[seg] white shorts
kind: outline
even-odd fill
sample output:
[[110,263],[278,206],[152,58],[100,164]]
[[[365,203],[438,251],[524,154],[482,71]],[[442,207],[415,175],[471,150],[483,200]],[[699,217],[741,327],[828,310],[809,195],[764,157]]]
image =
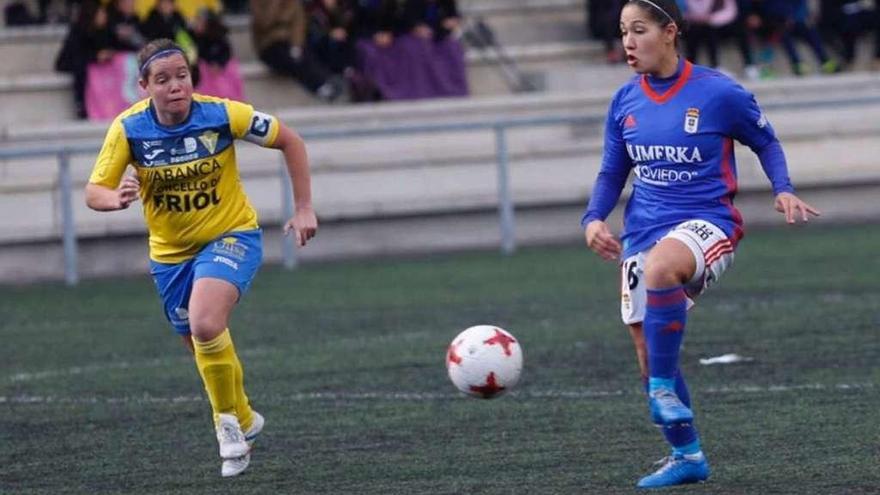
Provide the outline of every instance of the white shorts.
[[[719,280],[722,274],[732,265],[734,258],[734,246],[723,231],[712,223],[702,220],[695,219],[681,223],[668,232],[662,239],[673,238],[681,241],[691,250],[696,261],[696,269],[693,277],[685,285],[685,290],[688,296],[688,309],[694,304],[693,299]],[[649,249],[629,257],[621,264],[621,314],[623,322],[628,325],[642,322],[644,318],[647,298],[644,276],[644,265]]]

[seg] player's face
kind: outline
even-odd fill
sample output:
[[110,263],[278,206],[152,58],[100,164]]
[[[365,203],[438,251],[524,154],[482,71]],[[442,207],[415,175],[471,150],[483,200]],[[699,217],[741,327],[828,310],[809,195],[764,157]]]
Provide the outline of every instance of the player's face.
[[149,76],[145,85],[145,89],[152,99],[157,111],[161,113],[178,114],[186,114],[189,110],[192,99],[193,87],[189,67],[182,54],[175,54],[152,61],[149,68]]
[[639,4],[629,3],[622,10],[620,21],[620,30],[628,64],[636,73],[654,73],[658,72],[664,60],[675,53],[675,40],[676,28],[674,24],[670,24],[664,27],[660,26]]

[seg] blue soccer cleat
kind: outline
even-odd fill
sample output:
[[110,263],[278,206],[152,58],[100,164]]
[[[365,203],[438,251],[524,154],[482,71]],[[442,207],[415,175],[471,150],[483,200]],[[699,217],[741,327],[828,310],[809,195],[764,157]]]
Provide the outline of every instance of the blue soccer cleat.
[[649,393],[649,405],[653,422],[659,425],[666,425],[692,422],[693,418],[693,413],[690,408],[684,405],[675,393],[671,390],[664,388],[659,388]]
[[642,478],[637,485],[638,488],[658,488],[685,484],[696,483],[704,481],[709,477],[710,471],[708,463],[704,455],[700,454],[699,459],[695,460],[689,459],[680,454],[676,454],[660,460],[657,464],[663,464],[658,470],[651,474]]

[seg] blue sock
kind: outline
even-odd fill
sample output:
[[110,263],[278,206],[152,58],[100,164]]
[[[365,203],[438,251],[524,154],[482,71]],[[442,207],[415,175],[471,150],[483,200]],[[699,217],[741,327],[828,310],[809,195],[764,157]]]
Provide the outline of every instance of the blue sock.
[[675,389],[675,374],[678,369],[679,353],[685,327],[687,314],[686,305],[686,297],[683,287],[677,286],[672,288],[647,290],[647,305],[643,325],[643,329],[647,345],[650,391],[660,387]]
[[[682,424],[670,425],[661,427],[662,432],[667,442],[672,446],[674,454],[688,455],[697,453],[701,451],[698,433],[692,422],[691,424]],[[689,392],[687,385],[680,371],[675,371],[674,389],[679,398],[687,407],[691,407]],[[643,383],[646,394],[649,393],[649,380],[643,377]]]
[[[672,446],[674,454],[686,455],[698,453],[701,449],[698,432],[692,424],[679,424],[666,426],[662,428],[664,436],[668,443]],[[678,369],[675,373],[675,392],[684,405],[690,408],[691,406],[689,391],[686,382]]]
[[679,399],[683,404],[689,408],[691,407],[690,397],[688,388],[683,376],[680,371],[681,370],[676,370],[675,375],[675,392]]
[[[662,387],[673,390],[685,406],[690,407],[690,398],[687,385],[679,370],[679,353],[686,323],[687,312],[686,295],[682,286],[663,289],[647,289],[648,298],[643,327],[647,345],[649,374],[648,385],[649,391]],[[678,424],[661,427],[665,438],[672,447],[675,454],[685,455],[698,453],[701,449],[697,431],[692,424]]]
[[678,446],[673,446],[673,456],[681,456],[692,455],[696,454],[701,453],[701,446],[698,438],[692,442],[684,445]]

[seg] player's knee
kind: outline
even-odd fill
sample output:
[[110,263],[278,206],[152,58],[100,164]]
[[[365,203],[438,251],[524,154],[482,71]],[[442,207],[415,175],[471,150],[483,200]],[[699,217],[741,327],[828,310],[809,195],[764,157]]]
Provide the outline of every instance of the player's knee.
[[221,334],[226,329],[226,323],[223,319],[211,314],[191,314],[189,322],[190,324],[190,330],[194,338],[199,341],[207,341],[212,340]]
[[652,289],[671,287],[678,285],[682,285],[687,282],[688,278],[685,265],[675,258],[668,256],[653,256],[649,255],[646,261],[644,271],[647,288]]

